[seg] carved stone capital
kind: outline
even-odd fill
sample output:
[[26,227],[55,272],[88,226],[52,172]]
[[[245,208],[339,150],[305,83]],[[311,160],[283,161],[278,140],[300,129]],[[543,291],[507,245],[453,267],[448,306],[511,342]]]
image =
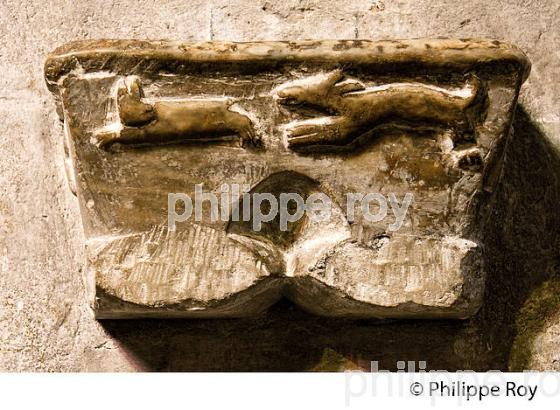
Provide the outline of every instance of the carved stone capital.
[[[501,164],[519,91],[531,68],[526,56],[514,46],[491,40],[418,39],[393,41],[317,41],[232,43],[224,42],[190,43],[164,41],[102,40],[70,43],[52,52],[45,64],[46,83],[55,96],[64,128],[68,179],[79,200],[86,240],[87,274],[92,306],[98,318],[170,317],[236,317],[257,314],[285,296],[312,313],[329,316],[392,318],[468,318],[480,308],[485,281],[483,229],[492,212],[493,189],[500,179]],[[256,230],[254,215],[236,218],[234,213],[243,211],[243,192],[233,192],[232,186],[242,187],[251,199],[256,194],[270,195],[282,205],[282,194],[293,194],[302,199],[329,197],[331,212],[320,221],[307,214],[283,224],[281,218],[265,219]],[[217,197],[221,215],[212,215],[212,200],[205,200],[196,212],[170,229],[168,211],[179,213],[168,194],[183,194],[194,200],[201,183],[205,194]]]

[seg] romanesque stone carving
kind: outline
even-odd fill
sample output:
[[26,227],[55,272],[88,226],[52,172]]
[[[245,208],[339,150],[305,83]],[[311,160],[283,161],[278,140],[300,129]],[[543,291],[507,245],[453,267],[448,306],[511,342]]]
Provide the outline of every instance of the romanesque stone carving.
[[[300,42],[196,43],[105,40],[70,43],[50,54],[44,67],[47,84],[55,96],[64,126],[68,179],[80,202],[86,242],[86,275],[93,308],[98,318],[161,317],[235,317],[257,314],[285,296],[312,313],[329,316],[391,318],[467,318],[479,308],[485,286],[483,226],[492,211],[493,187],[499,182],[503,148],[507,142],[519,88],[529,73],[530,63],[519,49],[497,41],[424,39],[401,41],[306,41]],[[272,203],[257,202],[255,194],[265,195],[290,208],[283,195],[292,194],[311,203],[313,198],[329,197],[330,213],[320,221],[308,214],[286,220],[276,216],[258,222],[250,212],[246,218],[235,217],[247,209],[271,215]],[[205,194],[201,206],[171,227],[167,214],[187,215],[187,202],[171,200],[169,194],[200,195],[201,183]]]
[[[354,79],[343,80],[342,69],[282,84],[275,93],[282,104],[306,104],[324,109],[332,115],[309,120],[296,121],[287,127],[287,142],[290,147],[305,145],[348,145],[356,138],[392,119],[400,122],[432,124],[450,128],[460,135],[473,135],[475,131],[474,123],[480,117],[481,107],[480,101],[485,95],[481,81],[471,74],[468,86],[455,92],[429,84],[411,83],[384,84],[376,87],[367,88],[363,83]],[[462,96],[461,91],[466,91],[466,95]]]
[[116,103],[120,121],[107,127],[96,135],[100,145],[104,146],[117,142],[124,144],[151,144],[210,139],[238,134],[242,141],[254,141],[253,127],[250,119],[246,116],[232,110],[233,101],[227,98],[201,99],[181,99],[157,100],[153,102],[143,101],[143,91],[137,78],[131,78],[128,83],[120,84],[117,88]]

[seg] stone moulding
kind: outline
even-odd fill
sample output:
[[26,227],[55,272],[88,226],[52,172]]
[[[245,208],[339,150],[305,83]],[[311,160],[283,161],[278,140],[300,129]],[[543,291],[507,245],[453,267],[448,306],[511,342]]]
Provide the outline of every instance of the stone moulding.
[[[65,166],[70,187],[79,200],[86,241],[86,275],[91,305],[97,318],[182,317],[238,317],[258,314],[284,296],[314,314],[358,318],[468,318],[481,306],[485,280],[483,230],[492,208],[493,188],[499,181],[504,146],[510,138],[510,128],[519,90],[531,70],[529,61],[518,48],[495,40],[418,39],[377,41],[214,42],[190,43],[167,41],[103,40],[72,42],[57,49],[46,58],[45,77],[64,125]],[[195,186],[202,183],[206,191],[220,196],[223,183],[249,187],[250,192],[297,193],[307,198],[314,193],[326,193],[334,205],[329,219],[320,223],[305,217],[281,231],[276,219],[254,232],[250,223],[211,218],[209,203],[204,204],[201,220],[182,221],[174,232],[167,228],[168,193],[184,193],[194,197]],[[370,221],[359,206],[349,219],[346,193],[394,194],[400,201],[409,192],[414,199],[399,230],[391,230],[388,220]],[[229,198],[230,211],[238,199]]]

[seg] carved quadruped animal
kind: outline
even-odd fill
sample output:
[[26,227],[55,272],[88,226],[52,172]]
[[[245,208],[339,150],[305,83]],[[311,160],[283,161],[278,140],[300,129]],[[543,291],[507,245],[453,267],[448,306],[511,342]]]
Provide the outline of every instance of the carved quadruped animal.
[[156,144],[189,141],[193,142],[216,141],[227,139],[237,134],[242,146],[248,143],[257,144],[257,139],[251,119],[247,116],[232,109],[236,101],[231,98],[215,98],[159,99],[149,103],[145,98],[138,78],[130,78],[118,86],[116,98],[120,123],[117,131],[111,128],[102,130],[95,135],[100,146],[108,146],[116,142],[124,144]]
[[482,120],[487,93],[484,83],[474,74],[468,74],[462,89],[453,90],[422,83],[391,83],[378,86],[367,87],[363,82],[352,78],[346,78],[342,70],[338,69],[333,71],[318,74],[283,84],[276,88],[273,93],[278,102],[286,106],[309,106],[321,109],[330,115],[291,122],[285,126],[286,143],[288,148],[296,150],[309,148],[315,146],[348,146],[353,144],[359,137],[377,127],[390,123],[401,123],[448,129],[452,131],[454,143],[460,140],[474,141],[476,124]]

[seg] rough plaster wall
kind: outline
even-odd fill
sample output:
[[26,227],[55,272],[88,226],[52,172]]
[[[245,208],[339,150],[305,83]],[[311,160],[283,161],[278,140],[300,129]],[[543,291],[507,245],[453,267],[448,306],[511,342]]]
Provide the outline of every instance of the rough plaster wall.
[[[558,266],[558,240],[549,232],[558,229],[558,217],[536,218],[531,213],[546,214],[558,199],[558,190],[546,188],[559,180],[546,174],[555,174],[560,143],[560,27],[560,2],[556,0],[474,0],[460,3],[454,0],[375,1],[289,0],[281,1],[243,0],[124,1],[86,0],[0,1],[0,281],[0,370],[82,371],[157,370],[331,370],[358,365],[366,368],[371,360],[380,360],[384,368],[394,368],[397,360],[427,360],[430,368],[506,368],[511,340],[515,333],[515,309],[524,302],[525,292],[505,286],[507,292],[518,295],[513,307],[489,294],[491,307],[470,322],[398,323],[382,326],[366,322],[350,323],[310,317],[287,304],[280,304],[268,316],[249,321],[156,322],[152,321],[96,323],[86,306],[81,274],[82,238],[76,201],[67,188],[62,169],[62,129],[54,110],[54,103],[43,82],[42,65],[47,52],[70,40],[94,38],[132,38],[206,40],[401,38],[430,36],[467,37],[489,37],[512,42],[525,50],[534,65],[530,78],[523,88],[521,100],[524,132],[517,135],[524,150],[509,149],[511,168],[509,178],[529,178],[523,183],[513,182],[502,189],[502,199],[513,207],[503,206],[502,214],[513,231],[489,234],[497,256],[495,260],[496,282],[490,281],[490,290],[501,291],[501,282],[514,274],[524,275],[524,284],[550,276]],[[553,250],[536,244],[523,245],[540,235],[542,229]],[[539,349],[539,368],[554,368],[553,360]],[[534,193],[541,202],[525,213]],[[519,192],[528,187],[536,187],[534,192]],[[520,223],[528,229],[513,229]],[[496,340],[505,333],[507,341]]]

